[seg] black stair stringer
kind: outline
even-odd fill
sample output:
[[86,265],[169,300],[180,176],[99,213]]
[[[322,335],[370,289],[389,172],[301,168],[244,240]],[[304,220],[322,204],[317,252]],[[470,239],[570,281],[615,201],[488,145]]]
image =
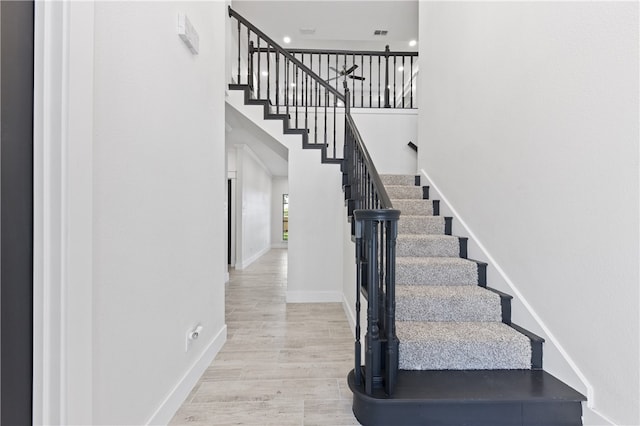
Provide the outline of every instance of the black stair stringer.
[[531,359],[531,368],[541,370],[543,367],[543,347],[544,339],[541,337],[517,325],[510,322],[509,326],[513,328],[517,331],[523,334],[529,338],[531,343],[531,352],[532,350]]
[[511,301],[513,298],[512,296],[506,293],[497,290],[490,287],[485,288],[490,291],[499,295],[501,300],[501,311],[502,321],[504,324],[511,325]]
[[432,200],[433,216],[439,216],[440,214],[440,200]]
[[587,399],[581,394],[543,370],[439,370],[413,371],[399,370],[396,391],[392,397],[386,396],[381,389],[370,396],[365,394],[362,384],[356,385],[353,370],[348,376],[348,383],[353,395],[353,412],[363,426],[460,426],[464,425],[473,426],[581,426],[582,402]]
[[452,222],[453,218],[451,217],[444,217],[445,223],[444,235],[452,235]]
[[460,250],[459,251],[459,257],[462,258],[467,258],[468,252],[467,248],[468,244],[468,238],[466,237],[458,237]]
[[295,128],[290,127],[290,117],[285,113],[276,113],[272,112],[273,106],[269,100],[263,99],[252,99],[250,86],[246,84],[229,84],[229,90],[242,90],[244,93],[244,101],[245,105],[253,105],[264,106],[263,117],[266,120],[282,120],[284,134],[299,134],[302,138],[302,145],[303,149],[321,149],[321,163],[328,164],[337,164],[339,165],[343,163],[343,159],[339,158],[328,158],[327,153],[327,144],[323,143],[309,143],[309,129]]
[[471,259],[467,259],[469,260],[476,263],[477,265],[478,281],[478,285],[482,287],[486,287],[487,285],[487,276],[486,271],[488,264],[484,262],[476,260]]
[[422,186],[423,198],[424,199],[429,199],[429,186]]

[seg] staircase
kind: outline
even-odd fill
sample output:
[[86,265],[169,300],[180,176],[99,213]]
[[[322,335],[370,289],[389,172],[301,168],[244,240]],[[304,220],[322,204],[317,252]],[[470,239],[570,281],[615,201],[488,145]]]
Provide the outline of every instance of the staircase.
[[[266,120],[282,120],[284,134],[300,134],[303,148],[319,149],[321,162],[340,164],[343,175],[343,186],[358,264],[354,369],[348,374],[348,383],[353,395],[353,413],[363,425],[381,425],[560,426],[581,425],[582,402],[587,398],[541,369],[543,339],[511,323],[511,296],[487,286],[487,264],[467,258],[467,238],[451,236],[452,218],[440,217],[438,200],[429,200],[429,187],[422,187],[417,176],[378,175],[349,111],[352,97],[345,81],[343,94],[330,85],[300,60],[284,49],[230,8],[229,15],[237,20],[237,78],[230,90],[243,90],[245,104],[263,106]],[[366,300],[367,318],[365,339],[362,343],[360,322],[361,296]],[[278,88],[292,86],[289,73],[295,71],[297,94],[292,97]],[[261,96],[260,74],[267,76],[265,97]],[[364,365],[361,361],[362,345],[364,349]],[[339,104],[345,108],[338,113]]]
[[511,323],[511,296],[486,286],[486,263],[467,259],[466,238],[451,236],[451,219],[439,216],[438,200],[428,200],[428,187],[420,187],[415,176],[382,175],[382,180],[394,206],[401,210],[396,247],[396,334],[399,341],[399,370],[395,392],[390,397],[381,389],[368,396],[361,385],[357,385],[353,371],[349,376],[349,385],[354,394],[354,412],[361,423],[367,425],[581,425],[581,404],[585,397],[542,370],[542,347],[543,339]]

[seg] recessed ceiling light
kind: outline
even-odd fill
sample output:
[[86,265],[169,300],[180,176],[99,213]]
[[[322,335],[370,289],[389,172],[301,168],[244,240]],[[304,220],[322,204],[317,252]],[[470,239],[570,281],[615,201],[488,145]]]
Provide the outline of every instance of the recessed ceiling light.
[[291,87],[296,87],[296,84],[295,83],[291,83]]
[[263,71],[261,72],[262,76],[268,76],[268,72],[267,71]]
[[289,44],[291,42],[291,38],[289,36],[285,36],[283,39],[283,42],[287,44]]
[[417,45],[417,41],[416,40],[412,40],[410,41],[409,42],[409,46],[413,47]]
[[400,72],[402,72],[404,69],[404,67],[402,66],[400,66],[396,69]]

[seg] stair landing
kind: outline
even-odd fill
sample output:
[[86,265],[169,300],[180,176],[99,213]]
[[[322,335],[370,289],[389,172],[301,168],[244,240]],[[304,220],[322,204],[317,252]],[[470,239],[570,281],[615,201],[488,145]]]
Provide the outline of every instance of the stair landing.
[[353,394],[353,412],[360,423],[366,426],[409,426],[413,425],[432,426],[563,426],[582,425],[582,401],[586,401],[586,397],[543,370],[457,370],[399,371],[398,383],[393,397],[387,397],[382,390],[372,396],[365,395],[363,386],[355,386],[353,369],[348,375],[348,382]]

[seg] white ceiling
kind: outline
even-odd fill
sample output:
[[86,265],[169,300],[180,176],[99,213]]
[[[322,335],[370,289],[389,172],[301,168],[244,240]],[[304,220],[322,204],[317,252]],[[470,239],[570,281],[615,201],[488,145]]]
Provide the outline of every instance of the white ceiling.
[[[232,0],[232,8],[251,22],[275,41],[288,48],[312,48],[362,50],[384,50],[386,44],[393,51],[415,51],[418,47],[409,47],[408,42],[412,40],[418,40],[418,0],[377,1],[373,0],[339,1],[317,1],[308,0],[280,1]],[[227,144],[245,144],[251,148],[274,176],[288,176],[288,154],[286,148],[233,108],[227,105],[226,112],[227,134]],[[383,29],[388,31],[387,37],[373,36],[375,29]],[[315,35],[302,35],[299,29],[315,29]],[[293,40],[287,46],[282,42],[283,36],[289,36]]]
[[[273,39],[284,47],[297,48],[312,48],[362,50],[383,50],[386,44],[390,45],[391,50],[400,51],[418,50],[407,45],[410,40],[418,40],[418,0],[377,1],[373,0],[339,1],[314,1],[310,0],[280,1],[232,0],[232,8],[242,15]],[[373,36],[375,29],[388,29],[388,36]],[[315,35],[300,35],[300,29],[316,29]],[[285,46],[282,42],[284,35],[292,38],[291,44]]]

